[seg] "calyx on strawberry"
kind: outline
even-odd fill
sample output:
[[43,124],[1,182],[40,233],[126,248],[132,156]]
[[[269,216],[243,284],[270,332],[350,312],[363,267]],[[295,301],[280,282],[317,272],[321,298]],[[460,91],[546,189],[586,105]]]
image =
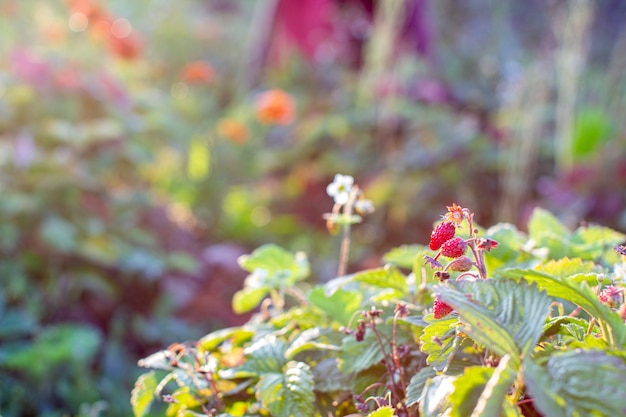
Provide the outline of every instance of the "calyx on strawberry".
[[429,247],[433,250],[438,250],[445,242],[454,237],[456,230],[456,226],[451,221],[447,221],[437,225],[431,234]]

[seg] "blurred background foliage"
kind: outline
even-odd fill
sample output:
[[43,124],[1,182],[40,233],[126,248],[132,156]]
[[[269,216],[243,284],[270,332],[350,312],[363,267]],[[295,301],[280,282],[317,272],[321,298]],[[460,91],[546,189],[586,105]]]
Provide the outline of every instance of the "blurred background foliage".
[[244,278],[235,258],[267,242],[309,253],[317,281],[333,278],[339,242],[328,235],[321,216],[333,206],[324,189],[336,172],[353,175],[378,210],[353,232],[352,269],[380,264],[380,256],[396,245],[427,241],[433,217],[453,202],[472,208],[485,226],[502,220],[524,225],[533,206],[547,207],[572,227],[582,221],[596,222],[624,231],[626,223],[626,3],[619,0],[524,1],[500,0],[408,0],[386,1],[350,0],[146,0],[0,0],[0,413],[4,416],[129,415],[129,393],[137,373],[135,360],[176,340],[194,339],[214,328],[244,321],[232,313],[229,300]]

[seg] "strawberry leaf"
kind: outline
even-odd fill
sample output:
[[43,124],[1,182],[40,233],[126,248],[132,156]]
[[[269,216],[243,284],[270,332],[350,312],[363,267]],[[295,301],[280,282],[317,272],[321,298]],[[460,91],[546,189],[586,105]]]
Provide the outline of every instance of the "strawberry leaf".
[[623,387],[626,386],[626,366],[622,359],[612,356],[597,350],[582,350],[578,349],[552,355],[544,366],[528,358],[524,363],[523,370],[527,388],[537,409],[547,416],[554,417],[567,417],[577,415],[596,415],[608,417],[622,415],[626,415],[626,398]]

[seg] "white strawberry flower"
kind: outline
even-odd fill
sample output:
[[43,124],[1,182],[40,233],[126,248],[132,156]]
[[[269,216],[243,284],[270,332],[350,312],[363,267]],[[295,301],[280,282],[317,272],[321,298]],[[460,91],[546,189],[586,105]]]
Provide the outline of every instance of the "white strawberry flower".
[[349,199],[352,189],[354,182],[354,178],[348,175],[336,174],[334,178],[333,182],[328,185],[326,190],[328,195],[334,199],[335,204],[339,204],[342,205],[347,203]]

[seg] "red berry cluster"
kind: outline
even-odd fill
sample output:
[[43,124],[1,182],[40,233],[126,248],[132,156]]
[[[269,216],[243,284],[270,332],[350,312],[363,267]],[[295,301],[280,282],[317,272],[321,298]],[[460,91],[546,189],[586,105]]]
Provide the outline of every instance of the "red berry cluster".
[[467,248],[467,243],[462,237],[455,237],[456,225],[452,222],[446,221],[436,226],[431,234],[429,247],[433,250],[441,249],[441,254],[447,257],[456,258],[463,256]]
[[[424,255],[425,263],[435,270],[434,276],[442,283],[450,278],[450,270],[461,273],[456,279],[487,279],[487,273],[485,265],[484,253],[490,251],[498,246],[498,242],[488,238],[479,238],[475,235],[479,232],[474,226],[473,220],[474,214],[468,209],[454,204],[446,208],[447,212],[443,217],[443,221],[435,227],[431,234],[429,245],[431,250],[438,251],[434,257]],[[433,314],[435,319],[441,319],[455,310],[436,296],[434,302]],[[461,226],[466,221],[469,229],[469,234],[467,238],[455,236],[457,227]],[[443,264],[438,260],[442,256],[452,259],[448,262]],[[467,249],[471,249],[471,254],[466,256]],[[623,251],[626,255],[626,246]]]

